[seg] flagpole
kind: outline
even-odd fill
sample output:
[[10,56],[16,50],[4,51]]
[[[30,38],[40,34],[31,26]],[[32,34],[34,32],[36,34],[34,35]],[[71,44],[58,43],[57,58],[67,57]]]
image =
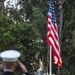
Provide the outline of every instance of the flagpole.
[[47,75],[49,75],[49,53],[50,53],[49,49],[50,49],[48,44],[47,56],[47,69],[46,67],[47,71]]
[[52,75],[52,50],[50,45],[50,75]]

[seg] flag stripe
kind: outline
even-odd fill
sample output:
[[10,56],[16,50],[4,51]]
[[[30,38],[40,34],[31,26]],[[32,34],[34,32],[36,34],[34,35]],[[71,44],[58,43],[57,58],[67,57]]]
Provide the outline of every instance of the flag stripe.
[[59,42],[58,29],[56,22],[56,19],[54,9],[53,1],[51,0],[50,1],[50,5],[48,15],[48,25],[47,30],[48,30],[47,34],[47,38],[46,39],[48,43],[51,47],[53,51],[54,61],[54,63],[60,66],[61,67],[62,67],[62,63],[60,53],[60,47]]

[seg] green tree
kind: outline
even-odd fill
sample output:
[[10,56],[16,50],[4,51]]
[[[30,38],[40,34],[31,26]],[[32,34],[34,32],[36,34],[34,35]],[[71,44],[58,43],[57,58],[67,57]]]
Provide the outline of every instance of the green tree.
[[42,43],[37,41],[38,39],[39,41],[39,36],[40,36],[39,32],[32,26],[34,25],[24,22],[25,23],[22,22],[14,24],[12,21],[10,21],[8,17],[4,16],[0,16],[0,36],[1,34],[0,39],[0,48],[1,52],[3,50],[11,49],[15,49],[20,51],[22,55],[22,57],[20,58],[22,62],[23,60],[24,64],[27,64],[27,67],[31,66],[31,63],[35,62],[38,64],[38,62],[36,62],[38,59],[36,59],[36,54],[41,51],[42,51],[43,48]]

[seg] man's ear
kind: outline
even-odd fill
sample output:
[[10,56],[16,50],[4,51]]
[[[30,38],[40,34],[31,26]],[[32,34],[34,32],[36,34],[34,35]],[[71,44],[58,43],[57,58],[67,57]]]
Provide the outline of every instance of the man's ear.
[[3,68],[5,64],[4,65],[4,61],[2,64]]
[[15,62],[15,66],[17,67],[17,62]]

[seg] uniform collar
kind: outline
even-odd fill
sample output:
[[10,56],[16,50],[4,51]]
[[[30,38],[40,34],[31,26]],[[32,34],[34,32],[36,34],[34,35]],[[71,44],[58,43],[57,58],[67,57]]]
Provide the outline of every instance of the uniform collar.
[[4,72],[13,72],[13,71],[8,69],[4,69]]

